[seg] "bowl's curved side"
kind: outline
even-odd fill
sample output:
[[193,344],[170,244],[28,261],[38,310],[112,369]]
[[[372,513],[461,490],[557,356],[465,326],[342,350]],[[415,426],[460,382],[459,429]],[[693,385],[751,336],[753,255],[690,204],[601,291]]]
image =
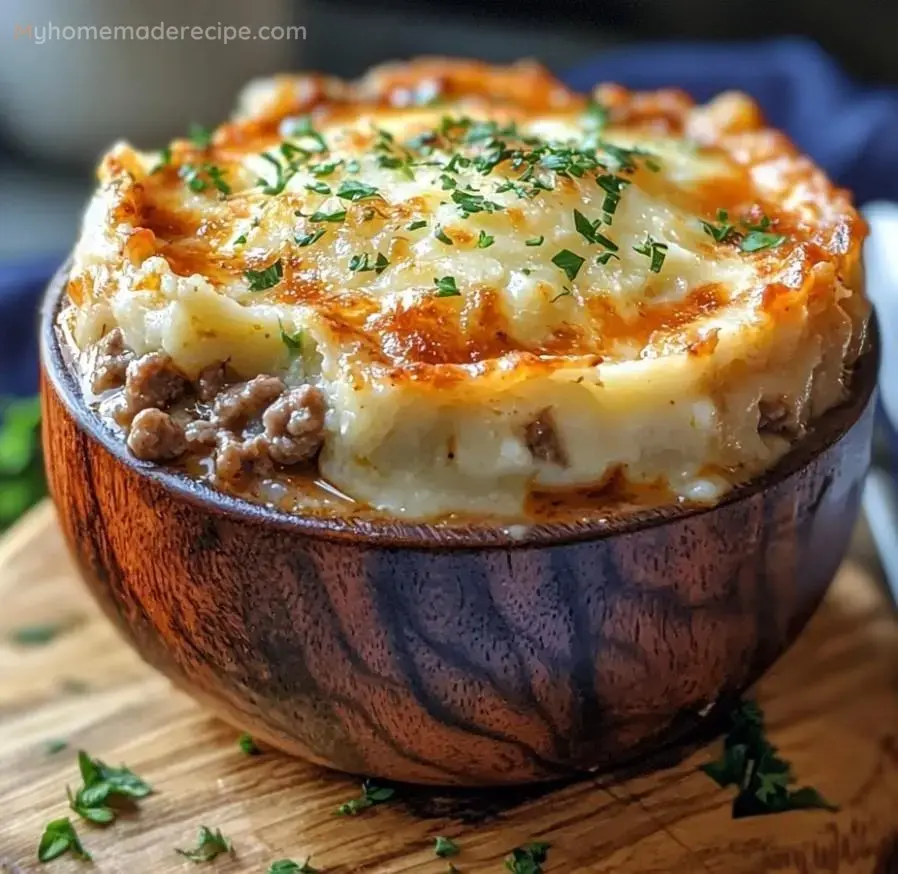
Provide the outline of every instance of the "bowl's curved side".
[[872,406],[869,402],[846,433],[794,474],[711,511],[585,542],[517,549],[396,548],[318,538],[192,502],[120,460],[82,428],[44,373],[44,441],[50,486],[66,537],[91,591],[145,659],[233,723],[282,749],[338,769],[415,782],[497,784],[555,778],[624,761],[649,746],[677,739],[713,702],[739,693],[788,646],[817,604],[846,551],[871,450]]

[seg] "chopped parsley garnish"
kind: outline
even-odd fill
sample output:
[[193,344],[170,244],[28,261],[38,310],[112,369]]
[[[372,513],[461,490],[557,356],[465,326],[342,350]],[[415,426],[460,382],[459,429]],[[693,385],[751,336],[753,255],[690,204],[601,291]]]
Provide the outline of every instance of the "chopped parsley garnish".
[[563,271],[570,281],[574,280],[583,264],[585,259],[573,252],[567,249],[563,249],[553,256],[552,261],[557,267]]
[[437,857],[444,858],[457,855],[461,850],[455,841],[442,836],[436,836],[435,841],[434,852]]
[[331,187],[326,183],[321,181],[304,185],[306,190],[325,195],[331,194]]
[[754,252],[776,247],[785,242],[787,238],[785,235],[766,232],[759,230],[750,230],[741,240],[739,245],[742,251],[748,253]]
[[441,242],[447,245],[453,245],[454,243],[452,239],[446,234],[441,225],[436,225],[434,232],[434,236]]
[[504,209],[501,205],[478,194],[455,190],[451,196],[452,200],[458,205],[462,213],[466,217],[477,212],[494,212]]
[[381,196],[377,188],[357,180],[344,180],[340,185],[336,193],[337,197],[354,202]]
[[606,127],[609,119],[609,113],[606,107],[597,101],[592,100],[588,105],[583,117],[584,128],[594,133],[598,133]]
[[211,145],[213,135],[213,131],[199,124],[193,123],[189,125],[188,134],[188,138],[195,147],[205,150]]
[[609,216],[614,214],[620,201],[621,193],[624,188],[630,184],[629,180],[622,177],[608,174],[602,174],[596,177],[596,183],[605,193],[602,209]]
[[338,815],[354,816],[371,807],[389,801],[395,794],[395,789],[388,787],[380,787],[366,780],[362,785],[362,792],[361,796],[339,805],[336,811]]
[[656,240],[647,234],[644,242],[638,246],[633,246],[633,251],[650,258],[650,271],[656,273],[660,273],[667,254],[668,244]]
[[790,763],[782,759],[766,736],[763,713],[756,703],[743,700],[730,715],[730,729],[725,739],[723,753],[718,760],[701,766],[701,770],[721,787],[737,786],[737,794],[732,803],[732,818],[741,818],[804,809],[822,809],[833,811],[838,810],[815,789],[809,787],[790,789],[795,779]]
[[434,278],[434,284],[437,290],[435,297],[444,297],[461,296],[457,287],[455,278],[452,276],[446,276],[441,278]]
[[66,630],[66,625],[60,622],[54,623],[47,622],[18,627],[9,632],[8,637],[11,642],[20,646],[42,646],[51,642]]
[[535,842],[514,849],[505,860],[505,869],[512,874],[539,874],[543,871],[542,864],[546,861],[550,844],[543,842]]
[[288,859],[283,859],[273,862],[269,867],[266,874],[318,874],[319,869],[313,868],[310,864],[310,857],[301,863]]
[[415,220],[406,225],[406,229],[410,231],[418,230],[427,227],[427,220]]
[[264,152],[259,156],[276,168],[276,177],[274,183],[269,183],[264,179],[260,177],[257,182],[262,188],[262,193],[270,195],[275,195],[281,193],[289,181],[296,172],[297,168],[295,164],[287,163],[286,167],[281,163],[277,157],[269,152]]
[[244,276],[248,280],[250,291],[260,291],[268,289],[276,285],[281,281],[283,274],[282,261],[279,259],[268,267],[261,271],[250,270],[244,271]]
[[346,210],[338,208],[329,212],[322,210],[317,210],[308,217],[311,222],[340,222],[344,221],[346,214]]
[[717,223],[710,222],[702,220],[701,223],[705,232],[713,238],[716,242],[721,243],[725,242],[732,237],[735,231],[735,225],[728,222],[728,211],[721,209],[717,209]]
[[90,861],[92,857],[84,848],[70,819],[67,817],[49,822],[45,827],[38,846],[37,857],[40,862],[47,862],[57,858],[67,852],[71,852],[74,856],[82,860]]
[[383,254],[378,252],[376,259],[371,263],[368,253],[358,254],[352,256],[349,263],[349,269],[354,272],[364,272],[373,271],[378,275],[384,271],[389,265],[389,261]]
[[313,244],[319,240],[326,232],[324,228],[319,228],[314,231],[294,238],[298,246],[305,247]]
[[477,248],[485,249],[493,245],[495,241],[494,237],[488,234],[484,230],[480,230],[476,245]]
[[204,825],[199,828],[196,847],[188,850],[176,849],[177,853],[195,863],[210,862],[222,853],[232,853],[231,843],[224,837],[219,829],[212,831]]
[[[259,755],[261,752],[250,734],[243,732],[238,739],[238,745],[243,753],[249,756]],[[281,337],[283,341],[289,350],[298,354],[301,350],[301,331],[291,335],[284,331],[283,326],[279,321]]]
[[329,150],[325,139],[314,127],[312,123],[311,117],[306,115],[289,119],[285,122],[283,130],[284,135],[295,138],[305,138],[312,139],[316,145],[315,151],[323,152]]
[[161,150],[159,160],[150,171],[151,174],[155,174],[161,171],[165,168],[171,165],[172,159],[172,151],[170,145]]
[[331,162],[324,162],[308,166],[308,170],[313,176],[320,177],[325,177],[330,175],[334,172],[341,162],[337,161],[333,161]]
[[540,246],[544,243],[544,236],[541,236],[533,238],[527,239],[524,244],[529,247],[533,247]]

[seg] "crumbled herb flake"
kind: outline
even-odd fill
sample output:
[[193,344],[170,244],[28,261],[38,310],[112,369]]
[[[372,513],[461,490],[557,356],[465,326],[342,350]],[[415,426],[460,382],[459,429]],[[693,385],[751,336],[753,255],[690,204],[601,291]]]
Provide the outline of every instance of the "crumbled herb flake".
[[195,147],[205,150],[211,145],[213,135],[213,131],[197,123],[191,123],[188,129],[188,138]]
[[366,780],[362,785],[362,793],[359,797],[339,805],[336,812],[340,815],[354,816],[371,807],[389,801],[395,794],[395,789],[388,787],[380,787]]
[[329,211],[321,210],[317,210],[308,217],[311,222],[341,222],[345,220],[346,214],[346,209],[337,209]]
[[[284,330],[283,324],[279,321],[281,339],[290,352],[298,354],[301,350],[301,330],[291,335]],[[242,752],[249,756],[260,755],[261,751],[250,734],[245,732],[240,734],[238,741],[238,745]]]
[[195,863],[210,862],[220,854],[233,852],[231,844],[222,834],[219,829],[213,831],[204,825],[199,828],[196,847],[188,850],[176,849],[176,852]]
[[785,235],[773,233],[768,233],[756,230],[751,230],[742,238],[739,244],[740,248],[743,252],[750,253],[777,247],[787,240]]
[[633,251],[650,258],[650,271],[656,273],[660,273],[665,260],[668,248],[668,244],[655,240],[652,236],[647,234],[644,242],[637,246],[633,246]]
[[434,236],[441,242],[447,245],[454,245],[453,240],[446,234],[441,225],[436,225],[434,232]]
[[39,862],[47,862],[57,858],[67,852],[71,852],[77,858],[88,861],[92,858],[89,852],[85,850],[70,819],[66,817],[50,822],[46,825],[38,846],[37,855]]
[[505,860],[505,869],[513,874],[539,874],[543,871],[542,864],[546,861],[550,844],[543,842],[534,842],[514,849]]
[[319,228],[312,232],[298,236],[294,238],[298,246],[302,247],[306,247],[313,244],[319,240],[326,232],[324,228]]
[[722,788],[732,785],[738,787],[732,806],[733,819],[805,809],[822,809],[833,811],[838,810],[815,789],[809,787],[790,789],[795,780],[790,763],[781,758],[766,736],[763,713],[755,702],[743,701],[730,713],[730,727],[725,739],[723,753],[719,759],[699,768]]
[[441,836],[436,836],[435,841],[434,852],[437,857],[444,858],[457,855],[461,850],[456,842],[449,838]]
[[435,297],[444,297],[461,296],[457,287],[455,278],[452,276],[446,276],[441,278],[434,278],[434,284],[437,290]]
[[735,231],[735,226],[728,221],[728,211],[719,208],[716,215],[717,219],[717,223],[709,222],[702,219],[701,224],[705,232],[713,238],[716,242],[721,243],[728,241],[733,235]]
[[248,270],[243,273],[249,284],[249,291],[260,291],[268,289],[276,285],[281,281],[283,274],[283,267],[280,258],[266,268],[258,271],[254,270]]
[[570,281],[574,281],[585,259],[577,254],[567,249],[563,249],[553,256],[552,261],[557,267],[563,271]]
[[335,195],[341,199],[355,202],[380,196],[379,190],[375,187],[364,183],[358,180],[344,180],[340,185]]
[[170,145],[161,150],[159,160],[150,171],[150,174],[156,174],[172,164],[172,151]]

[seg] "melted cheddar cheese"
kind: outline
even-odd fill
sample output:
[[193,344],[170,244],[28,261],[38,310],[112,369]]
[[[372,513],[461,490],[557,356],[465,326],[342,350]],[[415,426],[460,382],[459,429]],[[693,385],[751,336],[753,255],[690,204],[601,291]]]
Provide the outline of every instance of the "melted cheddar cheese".
[[[674,90],[640,94],[604,85],[588,96],[572,93],[536,65],[495,68],[472,62],[427,60],[378,68],[356,84],[312,76],[284,76],[248,86],[234,118],[207,137],[178,140],[162,155],[117,144],[101,162],[99,187],[87,211],[68,287],[75,342],[84,349],[115,325],[138,354],[164,349],[188,376],[224,359],[243,377],[272,372],[320,387],[329,404],[320,473],[351,498],[395,516],[429,518],[477,512],[519,517],[531,492],[601,485],[613,475],[665,487],[685,500],[709,501],[774,464],[814,420],[845,397],[847,371],[862,346],[867,315],[858,258],[865,227],[846,195],[782,135],[765,127],[752,100],[729,93],[702,107]],[[549,421],[555,453],[534,448],[531,424]]]

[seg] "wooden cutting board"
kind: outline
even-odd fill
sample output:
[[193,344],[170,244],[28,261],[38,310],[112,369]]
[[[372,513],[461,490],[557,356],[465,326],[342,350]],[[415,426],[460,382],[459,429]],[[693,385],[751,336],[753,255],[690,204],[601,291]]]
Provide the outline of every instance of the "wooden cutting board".
[[[898,873],[898,624],[869,567],[855,559],[844,566],[823,606],[796,645],[759,684],[756,696],[766,712],[771,738],[794,767],[801,783],[813,785],[842,808],[837,814],[813,811],[733,821],[730,811],[732,792],[718,789],[697,767],[717,755],[719,740],[660,770],[582,781],[559,789],[445,795],[430,789],[399,789],[396,800],[351,819],[334,815],[337,804],[358,794],[358,782],[270,752],[250,757],[239,751],[234,730],[212,718],[140,662],[106,622],[76,578],[48,505],[34,511],[0,544],[0,872],[185,872],[194,867],[173,849],[191,846],[199,824],[221,829],[234,843],[235,857],[219,857],[206,867],[212,872],[264,872],[273,859],[313,857],[314,867],[325,872],[412,872],[445,874],[449,863],[433,855],[435,835],[456,839],[462,853],[451,860],[460,872],[503,872],[503,859],[514,846],[537,839],[551,843],[546,873],[617,872],[672,874],[767,872]],[[126,763],[157,789],[137,809],[104,829],[77,821],[82,840],[94,857],[93,867],[67,856],[43,866],[36,861],[36,846],[45,822],[68,814],[64,786],[79,783],[74,751],[81,748],[111,764]],[[17,630],[47,623],[61,623],[66,629],[45,645],[15,643]],[[66,740],[69,748],[50,754],[48,741]]]

